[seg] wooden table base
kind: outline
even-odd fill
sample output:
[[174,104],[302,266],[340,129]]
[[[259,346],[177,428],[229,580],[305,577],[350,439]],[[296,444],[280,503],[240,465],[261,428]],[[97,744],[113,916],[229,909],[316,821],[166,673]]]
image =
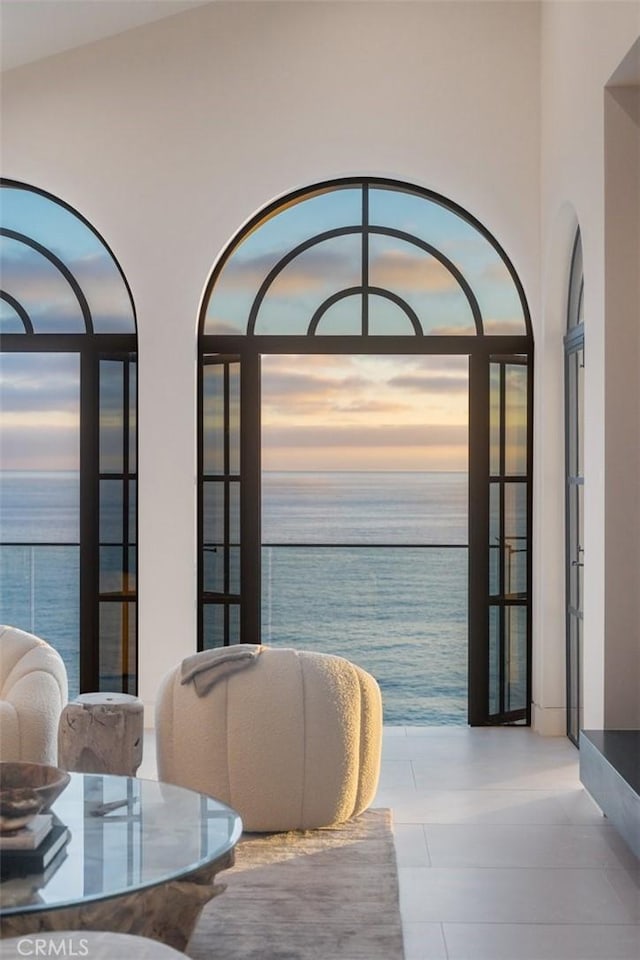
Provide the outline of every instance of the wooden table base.
[[206,865],[181,878],[121,896],[89,902],[77,906],[45,911],[35,911],[0,917],[0,937],[17,937],[47,931],[76,930],[99,930],[126,933],[151,938],[167,944],[178,950],[184,950],[204,906],[210,900],[224,891],[225,885],[215,885],[213,881],[217,873],[233,865],[235,854],[231,851],[215,862]]

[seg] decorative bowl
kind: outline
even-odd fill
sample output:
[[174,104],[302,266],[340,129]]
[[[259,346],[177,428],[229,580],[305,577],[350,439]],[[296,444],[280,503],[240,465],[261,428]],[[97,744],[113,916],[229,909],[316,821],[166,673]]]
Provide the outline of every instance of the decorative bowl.
[[0,832],[15,831],[25,825],[38,813],[49,808],[69,782],[70,777],[67,772],[59,768],[43,764],[14,761],[0,762]]

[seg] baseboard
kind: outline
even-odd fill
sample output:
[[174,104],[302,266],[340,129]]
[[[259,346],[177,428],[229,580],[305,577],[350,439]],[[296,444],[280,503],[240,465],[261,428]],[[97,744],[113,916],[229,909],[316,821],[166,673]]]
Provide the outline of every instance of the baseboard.
[[566,712],[565,708],[544,708],[534,703],[532,706],[532,729],[539,734],[543,736],[566,736]]

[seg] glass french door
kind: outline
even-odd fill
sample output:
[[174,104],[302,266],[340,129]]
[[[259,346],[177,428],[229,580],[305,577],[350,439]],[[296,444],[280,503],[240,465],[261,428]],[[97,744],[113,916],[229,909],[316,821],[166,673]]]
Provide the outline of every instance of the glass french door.
[[86,689],[135,693],[137,684],[136,576],[137,568],[137,495],[136,355],[123,348],[106,353],[86,336],[48,341],[46,351],[39,349],[43,342],[37,335],[17,342],[26,349],[3,353],[1,382],[19,384],[18,390],[7,390],[5,405],[29,411],[27,426],[20,431],[11,430],[12,410],[6,410],[0,440],[4,458],[0,500],[1,553],[0,576],[0,614],[3,621],[42,636],[58,650],[66,663],[71,697]]
[[241,362],[239,356],[213,355],[205,357],[202,369],[201,449],[202,481],[200,495],[201,537],[199,575],[199,627],[204,649],[237,643],[248,637],[241,637],[242,573],[243,553],[241,549],[241,495],[242,489],[240,412],[241,394]]
[[98,659],[99,689],[131,693],[136,691],[137,673],[136,586],[137,578],[137,429],[136,419],[137,365],[135,354],[101,354],[98,361],[99,403],[98,434],[99,458],[98,524],[99,568],[97,589],[98,599]]
[[584,340],[583,326],[572,329],[565,339],[565,447],[566,477],[565,502],[566,546],[566,618],[567,722],[567,735],[577,746],[582,725],[582,663],[583,627],[584,503],[583,427],[584,423]]
[[[469,722],[473,725],[530,722],[531,443],[532,377],[530,355],[470,356],[469,407]],[[204,649],[241,642],[260,643],[261,599],[261,479],[260,376],[261,352],[253,346],[238,354],[204,354],[201,368],[199,524],[199,648]],[[282,344],[278,341],[271,352],[281,352]]]
[[489,578],[488,687],[488,722],[501,723],[529,719],[530,701],[530,601],[531,562],[530,543],[531,519],[531,485],[530,481],[531,437],[528,421],[531,409],[531,371],[526,357],[522,356],[491,357],[489,367]]

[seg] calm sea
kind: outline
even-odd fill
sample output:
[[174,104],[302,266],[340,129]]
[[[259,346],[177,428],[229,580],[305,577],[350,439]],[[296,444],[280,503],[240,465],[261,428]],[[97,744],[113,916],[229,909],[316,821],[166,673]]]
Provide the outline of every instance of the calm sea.
[[[462,473],[360,472],[312,473],[264,473],[263,487],[263,642],[342,654],[371,672],[382,685],[386,723],[431,724],[466,723],[467,621],[467,475]],[[0,534],[3,543],[45,543],[57,546],[3,547],[0,553],[0,620],[41,635],[58,648],[67,662],[72,696],[78,689],[79,610],[78,582],[79,556],[78,540],[78,479],[75,473],[4,473],[0,482]]]

